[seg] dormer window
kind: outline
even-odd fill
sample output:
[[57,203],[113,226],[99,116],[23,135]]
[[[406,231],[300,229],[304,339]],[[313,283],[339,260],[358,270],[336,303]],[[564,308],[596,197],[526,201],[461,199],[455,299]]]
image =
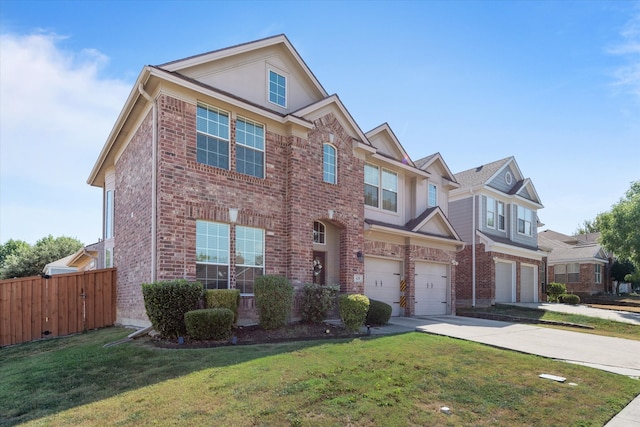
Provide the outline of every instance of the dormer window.
[[269,101],[281,107],[286,108],[286,77],[273,71],[274,70],[269,70]]
[[429,207],[434,207],[438,205],[437,198],[437,186],[434,184],[429,183],[428,186],[428,203]]

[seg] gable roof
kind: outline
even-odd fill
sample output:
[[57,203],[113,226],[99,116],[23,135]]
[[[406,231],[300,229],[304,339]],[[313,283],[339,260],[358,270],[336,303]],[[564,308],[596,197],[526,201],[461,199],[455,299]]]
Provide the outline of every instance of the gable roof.
[[451,188],[457,188],[461,186],[456,180],[455,175],[451,171],[440,153],[437,152],[428,156],[427,156],[420,159],[415,162],[416,166],[421,169],[426,171],[430,166],[437,163],[442,167],[446,174],[443,178],[447,179]]
[[588,235],[580,235],[570,236],[550,230],[546,230],[538,233],[538,239],[539,245],[549,252],[548,257],[549,264],[567,263],[576,262],[595,262],[604,263],[608,262],[608,254],[601,245],[597,243],[598,233],[592,233]]
[[512,157],[508,157],[503,159],[502,159],[486,164],[457,173],[454,176],[457,182],[463,187],[471,187],[486,184],[502,169],[512,160],[515,159]]
[[378,150],[378,154],[384,155],[393,159],[401,161],[415,168],[416,166],[403,147],[389,125],[386,122],[367,132],[366,134],[369,139],[373,139],[380,135],[385,141],[389,141],[387,145],[383,147],[376,147]]

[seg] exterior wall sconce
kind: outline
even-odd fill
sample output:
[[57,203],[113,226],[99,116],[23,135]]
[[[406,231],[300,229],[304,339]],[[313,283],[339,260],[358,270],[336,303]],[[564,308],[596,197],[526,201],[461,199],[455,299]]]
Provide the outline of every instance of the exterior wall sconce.
[[457,266],[459,263],[458,261],[454,260],[452,260],[451,263],[453,266]]
[[236,208],[229,208],[229,219],[231,223],[235,223],[237,222],[238,214],[238,209]]
[[493,256],[493,260],[496,264],[497,263],[499,259],[496,255],[494,258]]
[[329,133],[329,141],[332,145],[334,141],[334,135],[333,133]]
[[358,251],[356,254],[357,260],[359,263],[363,263],[364,261],[364,255],[362,251]]
[[334,214],[335,214],[334,210],[328,210],[328,215],[329,219],[334,219]]

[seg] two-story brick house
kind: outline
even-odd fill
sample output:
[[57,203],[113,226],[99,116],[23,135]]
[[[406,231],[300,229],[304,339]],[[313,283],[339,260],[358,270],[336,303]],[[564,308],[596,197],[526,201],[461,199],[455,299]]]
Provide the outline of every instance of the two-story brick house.
[[544,253],[538,248],[537,237],[538,220],[537,211],[543,207],[531,180],[524,177],[514,157],[510,157],[454,174],[460,186],[450,192],[449,207],[449,219],[467,245],[458,255],[456,299],[458,306],[483,306],[503,302],[538,302],[541,297],[541,281],[544,277],[543,262]]
[[[394,304],[399,315],[400,285],[405,297],[402,315],[415,314],[415,299],[437,286],[427,280],[416,296],[413,273],[425,271],[443,276],[446,295],[436,294],[449,313],[455,303],[452,265],[463,244],[447,220],[444,202],[439,207],[428,205],[428,182],[437,185],[446,201],[446,192],[457,184],[440,157],[418,169],[386,124],[365,135],[337,96],[327,93],[284,34],[160,65],[144,66],[92,170],[88,182],[104,190],[104,254],[106,267],[117,266],[117,322],[129,324],[148,325],[141,290],[141,283],[178,278],[201,281],[207,288],[239,288],[242,293],[241,317],[254,318],[253,285],[255,277],[265,274],[286,275],[296,286],[308,282],[339,284],[343,292],[365,292]],[[376,263],[394,263],[393,284],[376,271]],[[393,285],[394,295],[387,291]]]

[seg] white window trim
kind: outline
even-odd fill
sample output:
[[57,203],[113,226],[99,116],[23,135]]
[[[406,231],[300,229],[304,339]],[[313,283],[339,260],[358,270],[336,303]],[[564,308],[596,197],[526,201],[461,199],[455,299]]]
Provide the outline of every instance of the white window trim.
[[[198,163],[210,167],[225,170],[233,171],[233,167],[231,159],[231,145],[232,123],[233,117],[231,111],[225,110],[215,106],[199,101],[198,101],[196,105],[196,138],[198,133],[227,142],[228,146],[229,156],[228,164],[226,169],[218,166],[213,166],[206,163]],[[226,138],[224,138],[217,136],[198,130],[197,123],[198,118],[197,111],[198,106],[209,109],[216,110],[220,113],[224,113],[227,114],[228,120],[228,134]],[[196,159],[197,157],[197,147],[196,149]]]
[[[314,221],[313,238],[313,243],[316,245],[326,245],[327,238],[327,231],[326,233],[327,228],[326,226],[323,222],[319,221]],[[317,242],[315,238],[316,234],[315,225],[316,223],[321,225],[323,229],[322,234],[324,237],[324,242]]]
[[[531,237],[534,235],[534,223],[533,221],[534,211],[524,206],[516,205],[516,232],[520,235]],[[520,218],[519,213],[519,208],[524,209],[524,216],[522,218],[525,223],[525,227],[524,228],[525,232],[520,232],[519,225]],[[526,220],[526,213],[527,211],[531,212],[531,221]],[[526,233],[526,223],[529,222],[530,224],[530,233]]]
[[[438,206],[438,193],[439,193],[437,184],[429,183],[428,184],[427,199],[427,203],[430,207],[434,207]],[[435,192],[435,204],[431,204],[431,196],[431,188],[433,188]]]
[[[336,146],[330,143],[323,143],[322,149],[323,148],[322,159],[323,157],[322,166],[323,166],[322,173],[322,181],[328,184],[337,185],[338,183],[338,151]],[[334,182],[330,182],[325,180],[324,177],[324,169],[325,161],[324,152],[325,146],[328,146],[333,148],[334,152],[334,158],[335,162],[334,167]]]
[[[505,231],[506,229],[506,205],[505,203],[501,201],[497,201],[496,220],[497,218],[496,228],[501,231]],[[502,213],[503,223],[501,228],[500,226],[500,206],[502,206]]]
[[[492,229],[496,229],[496,200],[491,197],[487,196],[486,197],[485,220],[485,226],[488,228]],[[489,215],[490,211],[493,215],[493,225],[489,225]]]
[[[269,64],[266,71],[266,99],[269,104],[277,106],[279,108],[288,109],[289,91],[289,74]],[[270,100],[270,73],[272,72],[281,76],[285,78],[285,87],[284,106],[283,106]]]
[[[267,152],[266,148],[267,140],[267,129],[266,124],[241,116],[237,116],[232,119],[236,121],[235,128],[236,129],[234,141],[235,146],[240,145],[249,149],[262,152],[263,154],[263,167],[262,176],[257,178],[265,179],[266,177]],[[253,124],[262,126],[263,132],[263,149],[261,150],[255,148],[241,143],[237,143],[237,124],[238,120]],[[236,164],[234,168],[236,172],[242,175],[252,176],[255,177],[255,176],[237,172],[237,163],[238,157],[236,147],[235,152],[235,160]],[[231,121],[231,115],[230,117],[230,123]]]
[[[237,290],[237,268],[239,267],[262,268],[262,274],[264,275],[266,271],[266,259],[265,255],[266,249],[266,242],[265,237],[266,235],[265,230],[259,227],[255,227],[236,225],[235,229],[236,251],[236,253],[238,249],[237,240],[237,228],[240,227],[254,229],[262,231],[262,254],[261,254],[263,262],[261,266],[250,265],[244,264],[239,264],[234,261],[234,266],[236,270],[234,274],[235,274],[236,288]],[[241,296],[251,296],[255,293],[245,293],[241,292]],[[236,255],[234,255],[235,260]]]

